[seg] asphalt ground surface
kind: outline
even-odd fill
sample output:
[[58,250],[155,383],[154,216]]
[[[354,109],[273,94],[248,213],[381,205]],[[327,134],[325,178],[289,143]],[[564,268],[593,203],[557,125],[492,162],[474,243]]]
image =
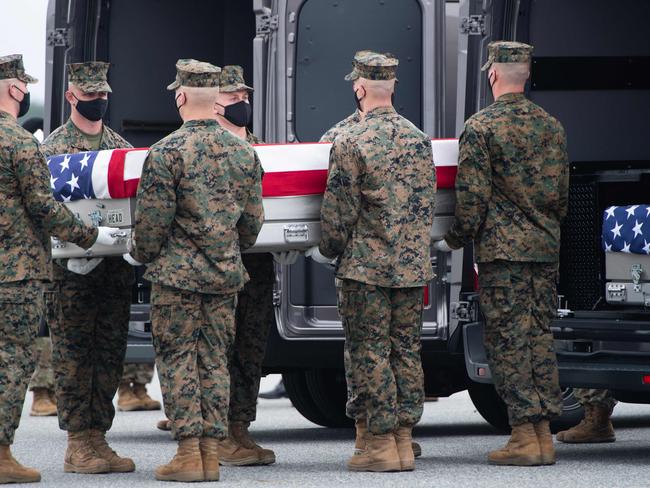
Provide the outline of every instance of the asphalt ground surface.
[[[416,471],[409,473],[351,473],[345,470],[345,463],[353,448],[353,430],[321,428],[304,419],[287,400],[260,400],[257,419],[251,430],[259,444],[275,450],[278,462],[270,467],[222,467],[219,485],[249,487],[335,487],[342,486],[365,487],[533,487],[537,488],[650,486],[650,406],[619,404],[613,417],[618,440],[613,444],[590,445],[557,445],[558,465],[528,468],[489,466],[486,461],[487,451],[503,446],[508,437],[497,433],[477,413],[466,393],[461,393],[426,404],[423,418],[415,432],[416,439],[422,446],[423,456],[417,460]],[[40,485],[51,487],[81,487],[188,486],[181,483],[163,483],[155,481],[153,471],[157,465],[168,462],[175,452],[175,445],[168,433],[156,430],[155,424],[162,416],[161,412],[118,412],[108,439],[119,453],[132,457],[137,465],[137,472],[129,474],[83,475],[63,473],[65,438],[54,417],[37,418],[28,416],[32,396],[28,394],[21,425],[17,433],[13,454],[23,463],[41,470],[43,480]],[[153,397],[160,399],[158,383],[149,386]]]

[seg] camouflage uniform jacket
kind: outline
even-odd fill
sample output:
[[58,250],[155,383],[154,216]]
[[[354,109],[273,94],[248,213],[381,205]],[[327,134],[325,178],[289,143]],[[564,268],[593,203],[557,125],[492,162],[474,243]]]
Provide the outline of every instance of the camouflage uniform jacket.
[[3,250],[0,254],[0,282],[4,283],[26,280],[51,280],[50,234],[85,248],[92,246],[97,236],[97,230],[86,227],[61,203],[54,200],[50,190],[50,175],[37,140],[28,132],[21,127],[13,117],[5,112],[0,111],[0,197],[2,204],[0,211],[0,244]]
[[[47,157],[59,154],[73,154],[92,150],[86,138],[69,118],[66,123],[53,131],[43,142],[41,146],[43,151]],[[102,124],[102,135],[99,150],[104,150],[122,148],[132,148],[131,144],[105,124]],[[60,266],[54,266],[54,277],[57,281],[66,279],[66,275],[67,259],[54,261]]]
[[328,182],[321,209],[322,236],[320,246],[321,253],[330,258],[341,256],[336,277],[384,287],[409,287],[422,286],[433,277],[430,261],[430,231],[433,223],[436,180],[430,138],[391,108],[378,108],[366,114],[365,119],[336,138],[331,149]]
[[343,132],[349,128],[354,126],[359,123],[361,119],[360,113],[357,109],[353,114],[344,119],[333,126],[321,137],[319,142],[325,143],[326,142],[332,142]]
[[246,142],[247,142],[252,145],[255,144],[260,144],[261,142],[257,136],[256,136],[251,132],[247,129],[246,134]]
[[145,277],[153,282],[186,290],[209,294],[230,293],[240,290],[249,278],[242,264],[240,251],[250,248],[255,242],[264,218],[261,193],[262,168],[259,159],[250,145],[220,127],[215,120],[193,120],[184,123],[179,129],[152,146],[145,161],[136,201],[135,247],[133,255],[139,262],[148,263]]
[[505,94],[491,105],[470,118],[460,139],[459,169],[456,179],[456,202],[455,221],[445,237],[451,248],[458,248],[471,241],[475,241],[477,262],[490,262],[496,260],[532,262],[554,262],[558,260],[560,240],[560,225],[567,211],[569,172],[565,133],[560,123],[541,108],[520,94]]

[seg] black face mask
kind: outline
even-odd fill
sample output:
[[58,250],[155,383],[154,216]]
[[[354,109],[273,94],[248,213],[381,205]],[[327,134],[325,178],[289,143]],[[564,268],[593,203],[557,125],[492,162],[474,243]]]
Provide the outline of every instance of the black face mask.
[[13,86],[24,95],[22,100],[20,101],[14,98],[19,104],[19,111],[17,117],[19,118],[25,115],[29,111],[30,105],[30,92],[24,92],[14,85]]
[[242,100],[242,101],[229,105],[225,106],[217,104],[224,108],[224,118],[237,127],[244,127],[250,124],[252,116],[252,106],[246,101]]
[[77,111],[85,118],[91,121],[98,121],[102,119],[106,112],[108,104],[108,99],[99,98],[89,101],[82,101],[77,98],[78,102],[76,106]]
[[354,100],[358,110],[361,112],[363,112],[362,108],[361,107],[361,99],[357,98],[357,96],[356,91],[353,91]]

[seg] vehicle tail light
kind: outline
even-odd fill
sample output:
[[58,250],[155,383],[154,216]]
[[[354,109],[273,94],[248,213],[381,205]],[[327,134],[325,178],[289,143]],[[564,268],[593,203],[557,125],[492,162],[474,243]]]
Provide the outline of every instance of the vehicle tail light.
[[642,383],[645,384],[650,384],[650,375],[644,375],[642,378]]
[[426,284],[428,285],[424,286],[424,292],[423,290],[424,296],[424,307],[427,308],[430,304],[430,285]]

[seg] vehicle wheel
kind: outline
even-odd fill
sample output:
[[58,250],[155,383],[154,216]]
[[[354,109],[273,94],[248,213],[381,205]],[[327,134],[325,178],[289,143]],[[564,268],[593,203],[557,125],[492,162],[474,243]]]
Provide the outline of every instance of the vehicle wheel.
[[352,420],[345,415],[346,408],[347,390],[345,376],[343,370],[329,369],[317,369],[315,370],[309,370],[305,372],[306,381],[313,400],[327,420],[325,426],[339,428],[352,427],[354,424]]
[[[500,431],[507,433],[511,431],[508,421],[507,408],[496,392],[493,385],[474,383],[468,390],[473,403],[477,410],[486,421]],[[551,422],[551,429],[553,433],[569,428],[580,422],[584,415],[583,408],[577,400],[571,388],[563,390],[562,394],[563,398],[563,412],[561,416]]]
[[305,371],[300,370],[283,373],[283,381],[287,394],[293,405],[300,414],[308,420],[320,426],[328,426],[327,417],[321,411],[312,397],[308,387],[305,375]]

